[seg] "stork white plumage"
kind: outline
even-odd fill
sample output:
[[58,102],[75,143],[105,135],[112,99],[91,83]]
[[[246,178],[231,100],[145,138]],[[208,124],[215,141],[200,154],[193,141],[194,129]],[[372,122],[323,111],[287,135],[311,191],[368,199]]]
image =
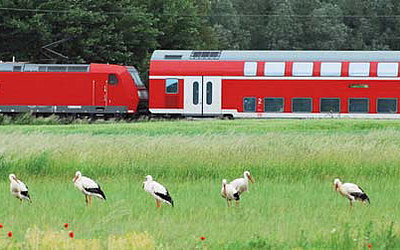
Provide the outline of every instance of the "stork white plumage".
[[21,202],[24,200],[31,202],[30,196],[28,192],[28,188],[22,181],[17,178],[16,178],[15,174],[11,174],[9,175],[10,185],[10,190],[13,196],[14,196],[20,200]]
[[244,192],[249,190],[248,186],[249,180],[253,183],[255,182],[249,171],[245,171],[243,175],[243,178],[239,178],[234,180],[230,182],[230,186],[231,185],[239,192],[239,196],[240,195]]
[[172,206],[173,208],[174,204],[173,201],[168,191],[164,186],[157,182],[153,180],[152,176],[151,175],[147,175],[145,180],[147,181],[143,182],[143,187],[144,191],[148,192],[149,194],[155,198],[157,207],[161,207],[161,202],[163,202]]
[[231,205],[232,200],[236,200],[235,201],[236,206],[238,206],[238,202],[240,198],[239,192],[230,184],[227,184],[227,180],[223,178],[222,183],[221,196],[226,199],[227,203],[227,206],[230,207]]
[[370,200],[366,193],[364,192],[362,188],[357,185],[353,183],[342,183],[339,179],[335,179],[334,182],[335,190],[337,191],[343,196],[349,199],[350,205],[352,208],[352,203],[358,200],[362,202],[364,205],[367,201],[369,205],[370,204]]
[[104,193],[101,189],[99,185],[93,180],[87,177],[83,176],[82,175],[80,171],[77,171],[73,179],[74,184],[76,188],[85,194],[85,197],[86,205],[88,205],[88,196],[89,198],[89,203],[91,206],[91,196],[94,196],[104,200],[106,200],[106,197]]

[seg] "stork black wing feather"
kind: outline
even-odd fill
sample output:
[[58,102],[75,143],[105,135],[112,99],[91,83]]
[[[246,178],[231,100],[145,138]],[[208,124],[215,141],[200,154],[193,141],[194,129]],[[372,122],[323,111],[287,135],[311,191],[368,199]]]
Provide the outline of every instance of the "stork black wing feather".
[[97,188],[84,188],[87,192],[100,194],[103,198],[105,201],[106,199],[106,197],[104,193],[100,188],[100,186]]
[[24,196],[30,198],[28,191],[21,191],[20,193]]
[[354,192],[349,194],[355,198],[355,199],[359,199],[363,201],[368,201],[366,202],[370,203],[370,200],[366,193]]
[[172,206],[173,208],[174,204],[173,201],[171,197],[168,192],[167,190],[166,194],[155,192],[154,194],[158,196],[164,200],[169,202]]

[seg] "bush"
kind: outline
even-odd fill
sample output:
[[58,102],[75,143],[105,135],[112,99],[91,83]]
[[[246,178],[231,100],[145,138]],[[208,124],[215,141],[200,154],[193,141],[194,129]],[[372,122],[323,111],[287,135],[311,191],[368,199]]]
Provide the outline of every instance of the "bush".
[[22,125],[28,125],[33,124],[35,118],[33,116],[31,112],[26,112],[28,113],[23,113],[19,114],[14,118],[13,123],[13,124]]
[[12,123],[12,118],[9,116],[2,114],[0,114],[0,125],[7,125]]

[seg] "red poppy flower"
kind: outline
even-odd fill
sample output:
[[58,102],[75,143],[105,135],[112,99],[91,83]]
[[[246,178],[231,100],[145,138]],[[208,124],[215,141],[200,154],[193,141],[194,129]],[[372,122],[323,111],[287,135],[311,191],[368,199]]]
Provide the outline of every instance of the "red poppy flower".
[[202,241],[204,241],[206,238],[203,236],[201,236],[200,239]]
[[367,249],[372,249],[372,244],[370,242],[367,247],[369,248]]
[[7,234],[7,236],[11,238],[13,235],[12,231],[9,231]]
[[69,226],[68,222],[67,224],[66,222],[64,225],[64,228],[68,228]]
[[72,231],[69,232],[69,237],[72,238],[74,238],[74,232]]
[[0,229],[3,228],[3,224],[1,222],[0,225]]

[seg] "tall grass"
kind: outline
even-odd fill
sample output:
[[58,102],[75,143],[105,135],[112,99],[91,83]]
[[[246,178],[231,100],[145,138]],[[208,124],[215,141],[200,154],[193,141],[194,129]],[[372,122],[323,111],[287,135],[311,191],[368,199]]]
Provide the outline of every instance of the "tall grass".
[[[307,249],[365,249],[369,243],[378,248],[392,249],[400,247],[400,215],[397,211],[400,201],[395,194],[400,193],[399,170],[400,121],[312,120],[240,121],[168,121],[126,124],[79,125],[57,126],[0,126],[0,199],[3,203],[0,213],[0,220],[5,226],[0,233],[0,240],[9,229],[14,232],[15,242],[26,248],[25,232],[36,226],[42,235],[46,232],[58,232],[66,221],[71,224],[78,239],[97,239],[104,249],[111,238],[123,243],[126,235],[147,233],[156,248],[177,249],[211,248],[216,249],[292,249],[297,247]],[[230,180],[241,176],[244,170],[250,170],[256,179],[249,192],[244,194],[239,208],[226,208],[226,202],[219,196],[221,178]],[[92,208],[85,208],[83,195],[73,188],[72,179],[76,169],[97,180],[109,198],[106,202],[94,201]],[[363,187],[371,198],[372,206],[349,208],[348,201],[334,192],[332,182],[335,177],[356,183]],[[175,208],[155,209],[155,202],[142,189],[142,183],[146,174],[151,174],[154,178],[167,186],[176,204]],[[21,204],[9,194],[7,176],[11,171],[27,183],[32,194],[33,204]],[[201,242],[200,236],[207,238]]]
[[[229,126],[224,127],[224,132],[216,130],[212,133],[192,134],[194,129],[189,127],[186,134],[170,134],[167,128],[164,134],[155,136],[151,134],[135,134],[135,125],[129,124],[130,133],[118,134],[118,125],[79,126],[75,125],[57,127],[22,127],[9,127],[3,131],[0,127],[0,175],[15,171],[22,174],[46,176],[70,176],[77,169],[96,176],[111,176],[128,175],[138,179],[148,173],[163,177],[175,179],[193,179],[231,177],[247,168],[266,179],[274,178],[294,180],[313,177],[329,179],[338,176],[370,178],[382,178],[386,176],[399,176],[399,162],[398,151],[400,143],[400,132],[397,127],[368,130],[341,131],[330,130],[323,132],[317,129],[310,129],[304,132],[296,129],[278,132],[274,126],[270,131],[256,134],[250,129],[248,133],[244,128],[238,128],[234,131],[227,131]],[[162,122],[164,127],[179,127],[184,122]],[[257,124],[261,130],[264,124],[254,121],[248,121],[249,128]],[[150,131],[153,123],[144,123],[137,127],[144,130],[147,124]],[[186,122],[194,127],[212,124]],[[96,129],[107,129],[108,133],[95,133]],[[127,128],[124,124],[120,124],[122,132]],[[216,121],[216,127],[221,126],[220,121]],[[288,125],[293,126],[291,122],[285,121]]]

